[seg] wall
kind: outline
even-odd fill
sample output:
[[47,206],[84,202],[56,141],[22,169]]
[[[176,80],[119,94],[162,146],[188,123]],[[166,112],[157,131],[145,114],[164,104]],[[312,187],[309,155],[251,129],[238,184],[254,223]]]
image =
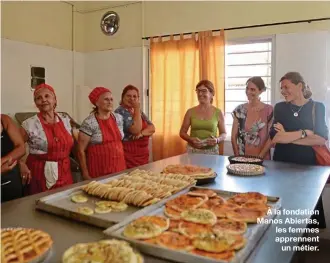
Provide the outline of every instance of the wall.
[[[141,38],[142,34],[142,3],[135,3],[129,5],[118,7],[106,9],[89,13],[84,14],[85,20],[85,26],[84,49],[86,52],[125,48],[128,47],[138,47],[142,46],[142,42]],[[101,32],[100,25],[100,21],[103,14],[111,10],[117,12],[120,18],[120,27],[116,34],[110,37],[105,35]]]
[[1,1],[1,37],[12,40],[54,47],[62,49],[71,50],[72,46],[72,6],[62,2],[30,2],[26,1],[12,2],[5,2]]
[[30,65],[46,67],[46,81],[55,88],[58,101],[58,110],[67,112],[71,115],[73,110],[72,105],[73,69],[73,59],[71,51],[57,49],[49,47],[10,40],[2,39],[1,44],[2,51],[1,64],[6,66],[1,66],[1,111],[4,113],[13,113],[29,111],[37,111],[33,101],[33,94],[30,88]]
[[[198,31],[241,26],[297,20],[302,20],[312,18],[329,17],[330,9],[330,2],[286,2],[282,1],[274,2],[253,2],[221,1],[215,2],[201,1],[197,2],[179,1],[156,2],[146,1],[143,5],[144,20],[143,27],[143,36],[149,36]],[[259,28],[244,30],[227,31],[225,36],[229,39],[249,36],[266,35],[277,33],[283,33],[322,29],[326,29],[330,28],[330,21],[321,23],[286,25],[282,26]]]

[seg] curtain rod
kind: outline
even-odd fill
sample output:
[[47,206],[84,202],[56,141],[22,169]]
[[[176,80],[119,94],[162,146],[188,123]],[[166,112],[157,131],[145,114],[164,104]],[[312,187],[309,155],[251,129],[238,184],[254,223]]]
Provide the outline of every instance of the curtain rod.
[[[322,18],[312,19],[305,20],[301,20],[289,21],[273,23],[263,24],[258,24],[254,25],[237,27],[225,28],[223,30],[227,31],[243,29],[255,28],[262,27],[274,26],[281,25],[293,24],[300,23],[308,23],[322,21],[330,20],[330,17],[326,17]],[[147,40],[153,37],[158,37],[160,36],[151,36],[147,37],[143,37],[142,39],[144,40]],[[186,33],[184,33],[181,35],[189,35],[193,33],[194,32],[190,32]],[[218,30],[212,30],[212,32],[218,32],[222,30],[220,29],[216,29]],[[159,37],[170,37],[171,35],[162,35],[162,36]],[[171,34],[173,35],[172,36],[180,36],[181,34],[177,34],[179,33],[175,34]]]

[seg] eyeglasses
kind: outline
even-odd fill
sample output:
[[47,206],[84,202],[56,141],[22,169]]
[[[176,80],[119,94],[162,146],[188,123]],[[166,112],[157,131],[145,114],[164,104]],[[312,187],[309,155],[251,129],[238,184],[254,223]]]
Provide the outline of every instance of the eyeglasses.
[[208,92],[208,90],[206,89],[202,90],[195,90],[197,94],[201,93],[202,94],[207,94]]

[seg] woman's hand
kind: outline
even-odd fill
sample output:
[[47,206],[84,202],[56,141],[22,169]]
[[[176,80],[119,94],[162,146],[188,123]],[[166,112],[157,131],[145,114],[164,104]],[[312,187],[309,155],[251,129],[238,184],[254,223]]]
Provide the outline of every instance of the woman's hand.
[[218,141],[217,138],[214,137],[214,136],[210,136],[212,137],[206,139],[206,142],[208,146],[213,146],[217,145]]
[[12,157],[10,156],[6,156],[2,158],[1,159],[1,174],[5,173],[12,170],[17,164],[17,161],[12,161]]
[[274,124],[274,129],[278,132],[285,132],[285,130],[282,124],[278,122],[279,123]]
[[28,184],[30,184],[31,178],[31,172],[25,163],[21,162],[20,163],[20,172],[22,179],[22,183],[23,185]]
[[142,132],[139,134],[134,136],[133,134],[132,138],[131,136],[132,140],[137,140],[145,136],[142,134]]
[[190,143],[193,147],[198,149],[202,148],[202,143],[200,139],[195,137],[194,137],[190,139]]

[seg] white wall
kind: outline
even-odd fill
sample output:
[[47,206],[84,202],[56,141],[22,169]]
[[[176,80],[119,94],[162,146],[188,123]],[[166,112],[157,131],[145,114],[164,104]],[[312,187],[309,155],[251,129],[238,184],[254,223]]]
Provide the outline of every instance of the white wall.
[[[136,48],[129,48],[86,53],[85,58],[85,86],[92,88],[99,86],[104,86],[112,90],[115,101],[115,107],[119,106],[122,90],[126,85],[131,84],[139,88],[141,93],[143,86],[143,56],[141,46]],[[141,99],[144,100],[143,94],[141,94]]]
[[46,82],[54,87],[58,100],[58,110],[67,112],[72,115],[73,108],[72,100],[73,96],[72,92],[73,78],[72,66],[73,62],[72,52],[70,51],[43,46],[4,39],[2,37],[1,44],[1,112],[6,113],[14,114],[18,112],[37,111],[33,101],[33,94],[30,88],[30,66],[38,66],[45,67],[46,73]]

